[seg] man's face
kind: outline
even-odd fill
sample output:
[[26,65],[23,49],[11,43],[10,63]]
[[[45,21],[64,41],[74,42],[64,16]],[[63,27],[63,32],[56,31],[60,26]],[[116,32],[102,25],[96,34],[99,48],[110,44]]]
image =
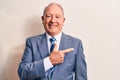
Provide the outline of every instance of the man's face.
[[61,9],[61,8],[56,5],[52,5],[48,7],[45,12],[44,16],[42,16],[42,20],[44,27],[45,30],[49,35],[54,36],[58,34],[62,31],[62,29],[64,22],[65,18],[64,20],[64,15]]

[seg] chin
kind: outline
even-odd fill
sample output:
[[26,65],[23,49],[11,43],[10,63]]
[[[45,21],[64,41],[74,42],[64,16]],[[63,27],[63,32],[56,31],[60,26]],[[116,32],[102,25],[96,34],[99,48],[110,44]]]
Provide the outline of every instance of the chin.
[[58,33],[55,32],[49,32],[49,35],[54,36]]
[[56,33],[57,32],[56,29],[49,29],[49,32],[52,33]]

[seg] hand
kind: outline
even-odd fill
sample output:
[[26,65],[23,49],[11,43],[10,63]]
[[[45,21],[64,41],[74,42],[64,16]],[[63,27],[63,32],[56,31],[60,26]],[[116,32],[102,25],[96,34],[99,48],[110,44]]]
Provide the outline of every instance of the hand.
[[54,48],[49,57],[50,61],[51,61],[52,65],[56,65],[64,62],[64,58],[65,54],[69,53],[70,52],[74,51],[74,48],[70,48],[63,50],[59,50],[58,52],[57,48],[57,44],[55,42],[54,47]]

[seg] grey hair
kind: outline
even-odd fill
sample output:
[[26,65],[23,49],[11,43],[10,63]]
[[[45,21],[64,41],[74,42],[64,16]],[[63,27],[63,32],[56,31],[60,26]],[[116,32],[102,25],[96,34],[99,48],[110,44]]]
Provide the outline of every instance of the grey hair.
[[43,13],[43,17],[45,14],[47,9],[52,5],[56,5],[57,6],[62,10],[64,16],[64,11],[62,6],[60,4],[52,2],[53,3],[51,3],[47,6],[45,7]]

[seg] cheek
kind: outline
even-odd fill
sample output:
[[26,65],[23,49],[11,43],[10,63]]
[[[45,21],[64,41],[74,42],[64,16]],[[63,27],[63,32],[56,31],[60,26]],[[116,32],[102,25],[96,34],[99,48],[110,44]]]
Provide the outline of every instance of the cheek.
[[49,22],[50,21],[45,19],[43,22],[45,25],[49,23]]
[[46,24],[50,23],[46,20],[45,23]]
[[60,21],[59,24],[62,28],[64,23],[63,21]]

